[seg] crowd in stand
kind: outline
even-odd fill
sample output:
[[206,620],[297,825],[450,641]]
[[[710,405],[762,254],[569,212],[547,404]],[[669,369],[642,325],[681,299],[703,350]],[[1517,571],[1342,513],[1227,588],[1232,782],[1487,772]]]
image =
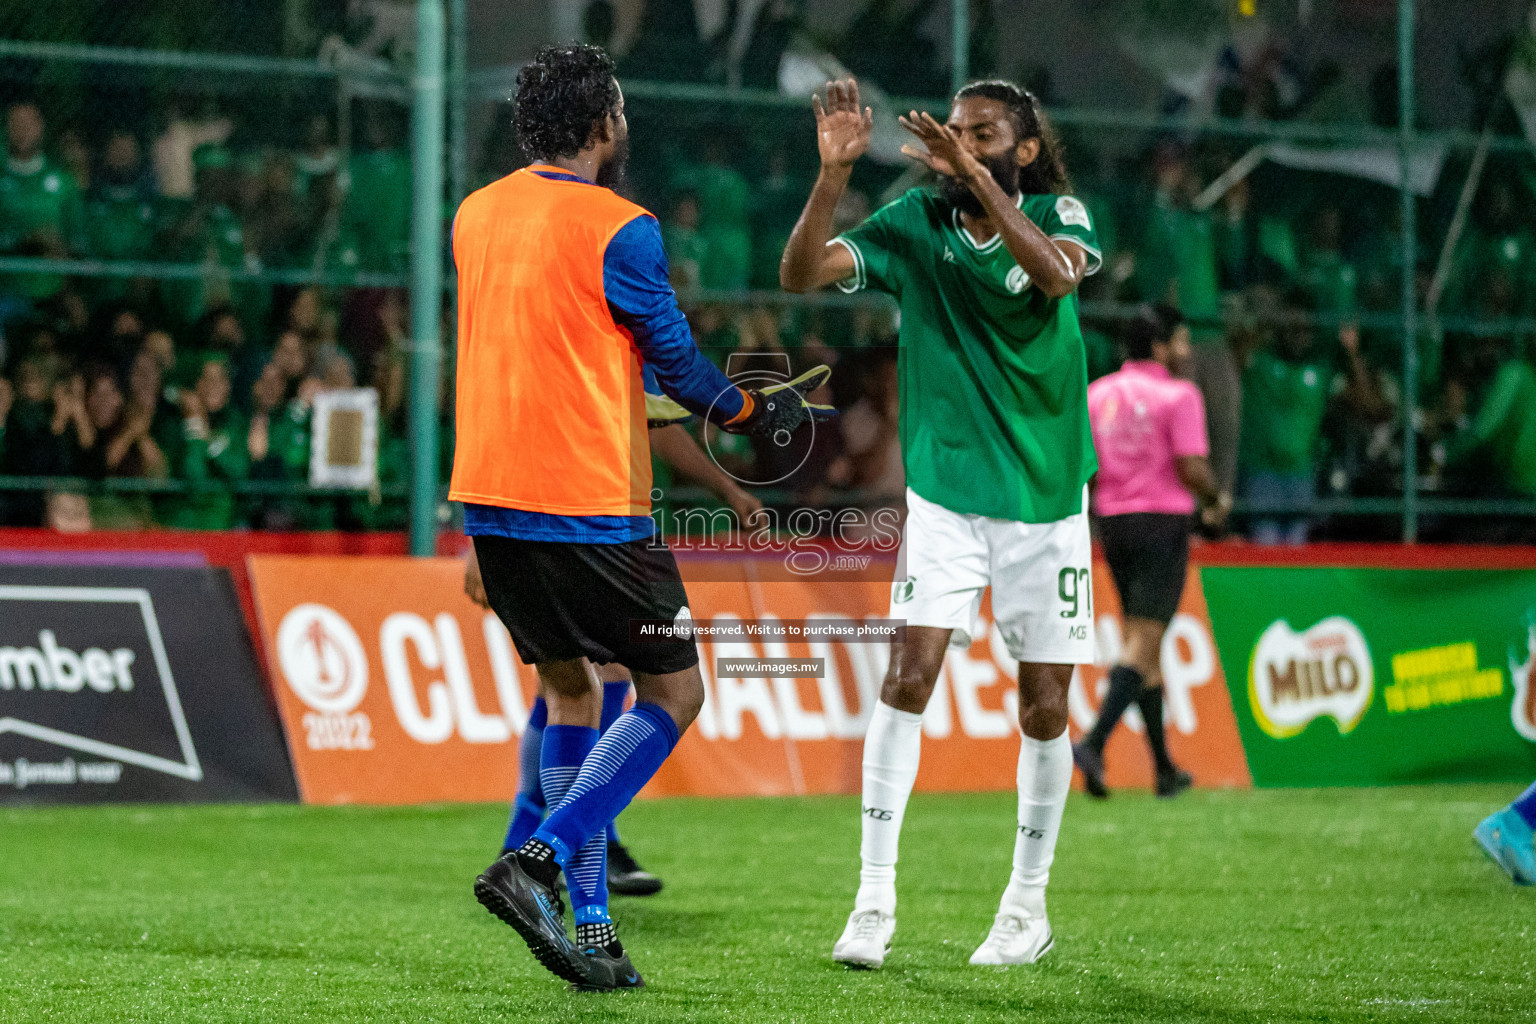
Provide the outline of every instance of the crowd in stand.
[[278,486],[239,495],[228,486],[253,481],[302,486],[308,479],[311,405],[317,392],[366,384],[381,395],[380,495],[405,479],[403,400],[407,306],[403,291],[386,289],[324,290],[232,280],[229,271],[304,268],[392,271],[401,268],[409,240],[410,170],[386,112],[371,115],[364,133],[373,145],[342,164],[328,118],[319,114],[304,124],[292,150],[237,152],[225,144],[237,127],[227,118],[174,111],[160,134],[148,141],[119,128],[97,136],[68,130],[50,139],[39,106],[22,100],[6,110],[4,171],[0,176],[0,254],[22,256],[181,264],[192,271],[181,278],[18,271],[0,276],[0,325],[5,373],[0,379],[0,476],[145,480],[141,491],[39,487],[0,490],[0,516],[6,524],[76,529],[145,527],[386,528],[404,523],[402,502],[375,496],[309,497]]
[[[287,141],[254,143],[236,117],[201,99],[173,101],[149,129],[93,124],[50,128],[36,102],[13,102],[5,112],[5,163],[0,178],[0,255],[178,264],[178,276],[31,267],[0,273],[0,471],[0,523],[75,529],[161,525],[195,528],[395,528],[406,518],[395,488],[408,473],[403,411],[408,314],[403,290],[269,285],[243,271],[402,272],[408,258],[411,186],[401,110],[359,102],[352,149],[340,147],[330,113],[295,118]],[[1433,274],[1460,176],[1448,173],[1429,203],[1416,277],[1421,308],[1433,290],[1439,319],[1421,317],[1415,394],[1404,395],[1401,329],[1402,231],[1396,191],[1363,180],[1264,165],[1208,203],[1196,199],[1242,152],[1231,143],[1159,137],[1128,153],[1068,131],[1069,163],[1106,251],[1105,268],[1082,289],[1091,376],[1117,368],[1119,317],[1137,301],[1171,302],[1191,320],[1197,355],[1189,371],[1206,395],[1217,476],[1251,512],[1237,524],[1257,539],[1283,543],[1324,536],[1393,536],[1395,521],[1320,517],[1317,498],[1402,495],[1404,413],[1418,424],[1418,487],[1451,496],[1536,498],[1536,380],[1528,321],[1536,312],[1535,167],[1529,157],[1490,160],[1446,275]],[[717,292],[777,288],[777,259],[809,186],[809,140],[754,125],[750,114],[663,134],[636,120],[633,193],[660,216],[672,273],[702,347],[712,355],[791,353],[798,364],[837,362],[833,397],[845,413],[804,465],[776,485],[802,503],[900,502],[892,314],[879,308],[812,308],[726,301]],[[363,385],[380,392],[380,492],[337,496],[296,493],[308,478],[311,406],[317,392]],[[763,87],[798,24],[795,3],[757,3],[750,31],[723,36],[705,55],[712,77]],[[698,39],[652,23],[675,6],[651,1],[622,66],[632,76],[679,64],[664,53]],[[901,66],[854,68],[909,93],[944,85],[933,53],[911,52]],[[837,217],[850,226],[880,203],[900,168],[872,168],[858,176]],[[520,163],[505,115],[499,111],[472,175],[483,184]],[[709,442],[747,478],[779,479],[758,464],[774,457],[724,435]],[[1526,537],[1531,518],[1448,524],[1447,536]],[[902,36],[902,17],[875,3],[858,32]],[[613,5],[584,5],[588,36],[614,32]],[[1262,88],[1222,113],[1275,115]],[[149,480],[141,491],[71,484],[107,478]],[[451,420],[451,366],[441,387],[444,426]],[[867,45],[849,48],[848,60],[887,51]],[[57,487],[15,480],[61,477]]]

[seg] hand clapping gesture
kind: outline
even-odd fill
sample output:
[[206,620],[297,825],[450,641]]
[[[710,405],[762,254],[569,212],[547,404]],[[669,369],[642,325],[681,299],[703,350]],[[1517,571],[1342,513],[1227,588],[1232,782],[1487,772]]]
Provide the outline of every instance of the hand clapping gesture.
[[901,152],[908,157],[919,161],[936,173],[968,182],[989,174],[985,166],[961,146],[959,135],[946,125],[939,122],[929,113],[914,111],[898,118],[900,124],[922,142],[925,148],[921,149],[910,144],[903,145]]
[[871,107],[861,107],[857,81],[851,78],[827,83],[825,103],[819,94],[812,98],[817,127],[818,148],[823,168],[848,168],[868,150],[873,124]]

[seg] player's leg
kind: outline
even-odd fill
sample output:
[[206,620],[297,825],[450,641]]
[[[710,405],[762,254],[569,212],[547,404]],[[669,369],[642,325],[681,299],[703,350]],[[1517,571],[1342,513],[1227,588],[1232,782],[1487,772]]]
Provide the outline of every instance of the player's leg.
[[[627,644],[631,619],[654,617],[644,582],[635,577],[646,561],[634,546],[539,542],[480,535],[474,541],[488,601],[509,630],[521,660],[537,667],[548,706],[542,758],[543,789],[555,810],[581,781],[581,773],[597,752],[602,690],[589,663],[620,660],[615,643]],[[606,818],[581,836],[567,836],[568,847],[556,849],[532,836],[477,877],[475,892],[485,906],[520,933],[541,963],[560,976],[584,987],[609,988],[639,985],[641,980],[616,942],[573,943],[565,931],[562,903],[554,888],[561,868],[566,868],[580,938],[600,940],[612,934],[606,911]],[[663,645],[663,654],[696,666],[697,654],[689,641]],[[685,600],[674,562],[669,564],[676,598],[666,616],[669,621]]]
[[[1108,675],[1108,685],[1094,726],[1073,748],[1074,760],[1083,773],[1086,791],[1094,798],[1106,798],[1109,794],[1104,778],[1103,751],[1109,737],[1126,709],[1136,701],[1145,683],[1147,637],[1138,617],[1127,612],[1124,616],[1120,656]],[[1142,515],[1126,514],[1100,517],[1096,522],[1098,538],[1124,611],[1139,587],[1138,570],[1147,540],[1141,527]]]
[[[643,541],[612,545],[571,545],[554,552],[547,570],[562,579],[557,597],[582,646],[597,661],[622,663],[632,668],[638,700],[594,744],[566,793],[532,837],[511,856],[519,892],[513,902],[521,933],[528,939],[540,894],[550,890],[558,869],[571,863],[594,841],[606,850],[606,827],[655,773],[702,707],[704,691],[692,636],[637,643],[630,634],[633,621],[686,622],[686,596],[674,558],[664,545]],[[586,988],[632,987],[643,983],[615,937],[578,943]],[[568,872],[573,901],[605,880]]]
[[550,847],[561,864],[592,836],[605,831],[609,821],[621,811],[658,769],[687,727],[692,723],[703,703],[703,681],[696,664],[670,673],[633,673],[638,699],[597,742],[563,801],[555,807],[531,841]]
[[[653,895],[663,888],[662,880],[643,869],[620,840],[616,821],[609,823],[607,834],[607,882],[610,893],[621,895],[638,896]],[[632,682],[629,670],[620,664],[604,664],[596,667],[603,686],[602,710],[599,730],[604,733],[616,722],[625,709]]]
[[1160,658],[1167,626],[1177,612],[1187,578],[1190,522],[1188,516],[1165,514],[1145,514],[1143,527],[1144,543],[1130,603],[1126,607],[1127,624],[1135,621],[1138,634],[1134,662],[1145,684],[1135,698],[1145,725],[1145,736],[1154,761],[1156,795],[1167,798],[1176,796],[1192,785],[1192,777],[1173,762],[1167,750],[1164,717],[1164,692]]
[[1018,666],[1019,719],[1022,735],[1016,778],[1018,798],[1014,854],[1010,876],[988,936],[969,960],[973,965],[1002,965],[1035,962],[1052,948],[1054,940],[1046,912],[1045,893],[1071,780],[1073,759],[1067,733],[1067,697],[1074,665],[1024,662]]
[[1163,798],[1175,797],[1192,785],[1192,776],[1173,761],[1167,751],[1163,678],[1160,665],[1160,654],[1162,639],[1167,627],[1160,626],[1157,635],[1156,653],[1146,671],[1145,684],[1136,700],[1145,728],[1145,735],[1154,763],[1156,795]]
[[1142,715],[1154,763],[1157,795],[1171,798],[1189,787],[1192,777],[1172,762],[1166,747],[1161,661],[1162,642],[1168,625],[1177,610],[1187,575],[1189,520],[1185,515],[1137,513],[1100,519],[1100,538],[1120,596],[1124,615],[1121,657],[1110,673],[1110,684],[1095,725],[1073,749],[1074,760],[1084,773],[1086,788],[1094,796],[1108,795],[1103,778],[1103,750],[1111,732],[1126,708],[1134,701]]
[[1536,819],[1536,783],[1533,783],[1524,793],[1504,808],[1483,820],[1474,831],[1474,837],[1487,853],[1518,885],[1536,885]]
[[1094,650],[1091,550],[1086,511],[1049,525],[993,522],[988,526],[994,617],[1011,655],[1018,659],[1018,713],[1021,741],[1016,777],[1018,804],[1012,869],[989,934],[970,959],[973,965],[1003,965],[1035,962],[1052,948],[1054,941],[1046,910],[1046,889],[1071,781],[1072,752],[1068,734],[1068,693],[1075,665],[1091,662]]
[[987,584],[987,548],[977,529],[982,517],[954,513],[907,490],[908,513],[898,562],[904,568],[893,585],[890,617],[906,622],[904,640],[895,644],[878,703],[871,714],[863,750],[860,885],[853,910],[833,951],[834,960],[856,967],[880,967],[895,931],[895,870],[899,838],[906,806],[918,772],[921,743],[921,717],[938,678],[950,642],[970,643],[982,594]]
[[[585,983],[589,974],[565,930],[563,905],[555,890],[559,867],[548,861],[551,872],[538,872],[536,885],[529,886],[527,866],[516,852],[507,852],[478,877],[474,890],[481,903],[521,934],[543,966],[575,985]],[[602,690],[590,663],[585,658],[534,660],[547,712],[538,770],[544,795],[557,802],[565,795],[597,740]],[[612,931],[605,886],[582,886],[581,881],[595,878],[602,881],[605,844],[600,841],[585,844],[564,862],[579,935],[606,923],[606,934]]]
[[1164,627],[1162,623],[1126,614],[1123,621],[1121,656],[1109,672],[1109,684],[1094,725],[1073,748],[1074,760],[1083,772],[1087,791],[1098,799],[1109,796],[1104,779],[1103,752],[1109,738],[1127,708],[1140,701],[1146,687],[1160,684],[1159,652]]
[[[539,773],[544,794],[551,805],[557,806],[564,799],[585,760],[597,743],[604,691],[595,669],[585,658],[574,661],[551,662],[539,666],[540,683],[548,705],[548,723],[545,730]],[[594,837],[563,864],[575,922],[578,944],[604,943],[613,936],[606,884],[606,843],[602,837]]]
[[502,850],[503,854],[514,850],[531,836],[543,819],[547,804],[539,778],[543,737],[548,715],[547,705],[541,685],[523,733],[519,739],[519,772],[518,789]]
[[853,911],[833,951],[835,961],[858,967],[880,967],[894,934],[896,898],[895,881],[900,830],[919,766],[922,715],[936,683],[953,630],[909,625],[902,642],[892,644],[891,657],[879,700],[871,716],[863,747],[860,862],[860,882]]

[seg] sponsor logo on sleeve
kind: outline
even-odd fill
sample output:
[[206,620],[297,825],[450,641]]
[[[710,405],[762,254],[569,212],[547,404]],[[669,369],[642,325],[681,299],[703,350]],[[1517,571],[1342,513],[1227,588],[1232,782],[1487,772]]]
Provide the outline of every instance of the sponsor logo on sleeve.
[[1248,688],[1252,711],[1262,731],[1279,740],[1300,734],[1310,722],[1325,715],[1333,718],[1341,735],[1354,730],[1372,702],[1374,678],[1371,655],[1363,634],[1349,618],[1333,615],[1299,634],[1284,620],[1275,620],[1260,636],[1250,660]]
[[1090,221],[1088,212],[1084,204],[1074,196],[1060,196],[1057,201],[1055,208],[1059,220],[1065,225],[1069,225],[1090,228]]

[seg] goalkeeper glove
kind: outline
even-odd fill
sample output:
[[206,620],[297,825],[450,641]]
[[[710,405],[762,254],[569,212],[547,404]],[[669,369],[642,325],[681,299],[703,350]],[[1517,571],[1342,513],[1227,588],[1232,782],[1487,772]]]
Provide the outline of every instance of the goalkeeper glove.
[[749,407],[735,420],[721,425],[721,429],[732,433],[769,438],[780,444],[787,444],[790,436],[807,422],[826,420],[838,415],[834,407],[810,403],[804,397],[830,380],[831,370],[825,365],[820,365],[789,382],[758,388],[742,388]]
[[663,394],[658,395],[647,391],[645,396],[647,421],[648,428],[653,429],[687,421],[693,414],[670,397]]

